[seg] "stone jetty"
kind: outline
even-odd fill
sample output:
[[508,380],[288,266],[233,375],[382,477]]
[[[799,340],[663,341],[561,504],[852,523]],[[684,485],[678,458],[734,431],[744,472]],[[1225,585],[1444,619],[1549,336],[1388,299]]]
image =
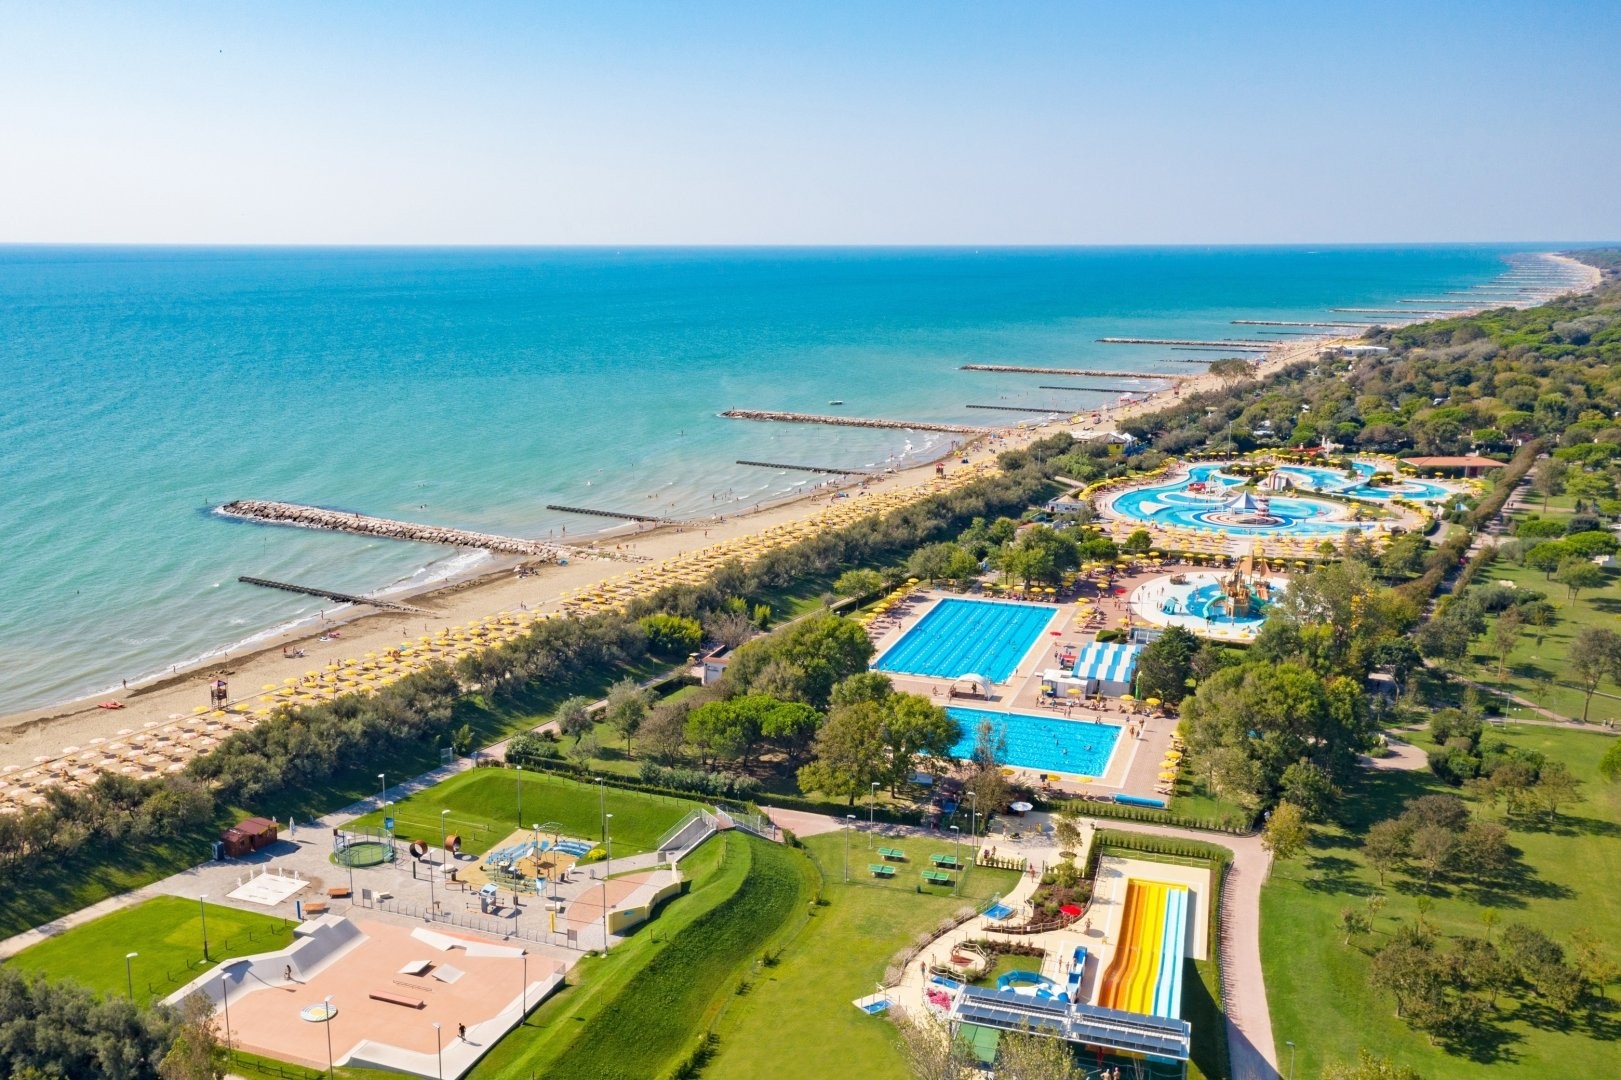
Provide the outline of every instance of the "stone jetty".
[[737,459],[736,464],[778,470],[801,471],[819,474],[844,475],[862,475],[871,474],[874,470],[865,468],[835,467],[771,462],[742,459]]
[[932,431],[977,435],[994,433],[995,429],[979,426],[917,421],[908,421],[748,409],[728,409],[718,415],[724,418],[886,429]]
[[1161,380],[1176,380],[1185,376],[1173,374],[1093,369],[1078,369],[1006,365],[966,364],[960,366],[960,370],[967,370],[1006,373],[1017,373],[1062,376],[1069,376]]
[[[1096,340],[1100,343],[1141,345],[1174,346],[1197,348],[1250,350],[1268,350],[1274,347],[1274,343],[1245,339],[1217,340],[1136,338],[1128,337],[1103,337]],[[1332,309],[1336,311],[1352,310],[1354,309]]]
[[604,553],[531,539],[510,537],[440,526],[413,523],[292,503],[264,500],[236,500],[219,507],[217,512],[226,516],[279,525],[344,532],[366,536],[479,549],[556,561],[567,558],[605,558]]

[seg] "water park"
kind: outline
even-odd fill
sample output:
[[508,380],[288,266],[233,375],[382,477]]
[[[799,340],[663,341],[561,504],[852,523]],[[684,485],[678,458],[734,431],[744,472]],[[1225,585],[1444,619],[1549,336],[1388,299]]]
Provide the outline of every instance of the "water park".
[[1229,570],[1192,570],[1153,577],[1135,586],[1128,599],[1128,609],[1133,619],[1154,626],[1183,628],[1201,636],[1232,641],[1248,640],[1257,633],[1269,610],[1289,586],[1282,563],[1272,564],[1254,550]]
[[948,597],[940,600],[877,659],[872,669],[885,672],[956,680],[975,675],[992,683],[1006,683],[1060,611],[1055,606]]

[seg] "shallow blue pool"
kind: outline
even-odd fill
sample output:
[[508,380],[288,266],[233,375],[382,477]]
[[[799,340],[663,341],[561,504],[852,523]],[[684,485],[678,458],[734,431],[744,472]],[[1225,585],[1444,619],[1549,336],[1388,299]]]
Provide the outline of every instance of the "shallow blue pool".
[[1103,777],[1121,730],[1119,726],[1090,719],[1067,719],[1055,716],[997,712],[977,709],[951,707],[946,712],[962,726],[962,736],[950,751],[955,758],[971,757],[980,723],[987,720],[1006,737],[1006,750],[1004,760],[1008,765],[1041,771],[1055,771],[1095,777]]
[[983,601],[950,598],[942,600],[873,664],[874,670],[955,679],[968,674],[978,674],[996,683],[1005,683],[1056,614],[1056,608],[1036,604]]

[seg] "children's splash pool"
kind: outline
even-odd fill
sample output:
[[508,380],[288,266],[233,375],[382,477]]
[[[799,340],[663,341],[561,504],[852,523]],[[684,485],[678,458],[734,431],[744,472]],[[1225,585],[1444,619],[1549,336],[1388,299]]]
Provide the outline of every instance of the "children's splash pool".
[[1041,771],[1060,772],[1101,778],[1106,772],[1121,730],[1119,726],[1090,719],[1067,719],[1057,716],[1036,715],[951,707],[946,711],[962,728],[962,736],[949,752],[956,758],[967,758],[972,755],[980,724],[989,720],[993,731],[1005,739],[1006,749],[1003,759],[1008,765]]
[[[1139,586],[1128,601],[1135,617],[1159,626],[1177,626],[1208,636],[1241,637],[1253,634],[1265,620],[1267,613],[1287,589],[1287,578],[1261,576],[1237,582],[1231,573],[1192,572],[1179,575],[1184,581],[1172,582],[1172,576],[1155,578]],[[1234,595],[1234,589],[1243,589],[1243,595]]]

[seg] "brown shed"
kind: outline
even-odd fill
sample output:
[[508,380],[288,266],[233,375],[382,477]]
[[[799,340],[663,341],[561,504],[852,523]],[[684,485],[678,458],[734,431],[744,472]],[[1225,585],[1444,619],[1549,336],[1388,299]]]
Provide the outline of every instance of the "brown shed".
[[223,833],[221,839],[226,857],[240,857],[261,849],[275,842],[278,837],[278,826],[274,820],[256,817],[245,819]]

